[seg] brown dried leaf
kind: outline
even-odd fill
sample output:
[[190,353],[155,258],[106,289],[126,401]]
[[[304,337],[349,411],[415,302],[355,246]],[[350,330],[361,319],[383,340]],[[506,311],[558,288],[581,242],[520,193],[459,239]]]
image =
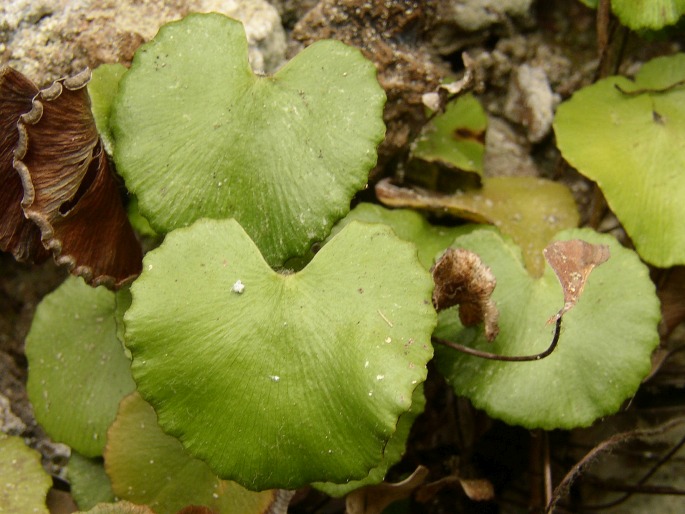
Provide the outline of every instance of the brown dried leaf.
[[443,310],[459,304],[460,320],[464,326],[472,326],[483,323],[485,335],[489,341],[494,340],[499,332],[498,321],[499,313],[491,297],[496,285],[496,280],[489,267],[485,266],[478,255],[470,251],[459,248],[450,248],[443,253],[431,270],[435,286],[433,294],[433,304],[437,311]]
[[494,499],[495,494],[493,485],[489,480],[483,479],[461,479],[460,477],[459,481],[465,494],[473,501],[489,501]]
[[427,503],[432,500],[443,489],[459,482],[459,477],[455,475],[450,475],[440,479],[423,485],[416,491],[415,500],[420,503]]
[[15,157],[15,167],[21,176],[25,189],[22,204],[25,214],[40,227],[43,244],[52,250],[56,261],[67,266],[73,274],[81,276],[92,285],[104,284],[116,288],[132,280],[140,273],[142,265],[142,252],[122,204],[117,184],[102,147],[91,111],[86,85],[90,78],[90,70],[67,79],[61,79],[39,93],[33,101],[33,108],[29,113],[22,115],[19,124],[19,140]]
[[18,123],[20,116],[30,111],[32,107],[32,100],[39,90],[28,78],[10,67],[3,67],[0,71],[0,207],[0,250],[11,252],[18,261],[32,261],[39,262],[44,260],[51,254],[43,246],[40,239],[40,230],[34,223],[25,217],[21,207],[21,202],[24,192],[20,176],[13,167],[14,154],[19,138]]
[[575,202],[569,189],[561,183],[535,177],[492,177],[483,179],[482,187],[465,189],[452,194],[445,194],[412,186],[398,187],[389,179],[383,179],[376,184],[375,191],[379,200],[387,206],[430,210],[440,215],[446,214],[479,223],[491,223],[504,234],[509,236],[522,250],[526,267],[534,277],[541,276],[545,268],[542,251],[556,233],[567,228],[577,227],[579,217]]
[[547,261],[556,274],[562,287],[565,303],[562,309],[549,320],[550,323],[555,321],[572,308],[577,302],[583,290],[588,277],[593,268],[607,261],[610,256],[609,246],[592,244],[581,240],[577,240],[557,241],[547,246],[543,252]]
[[418,466],[414,472],[406,479],[398,483],[383,483],[358,489],[347,495],[346,502],[346,514],[380,514],[387,506],[396,501],[407,498],[424,482],[428,474],[428,469],[423,466]]
[[495,498],[494,487],[490,481],[485,479],[464,479],[455,474],[453,474],[436,481],[432,482],[421,487],[416,494],[416,500],[421,503],[426,503],[432,500],[440,491],[446,487],[454,487],[455,484],[459,484],[468,498],[474,501],[489,501]]

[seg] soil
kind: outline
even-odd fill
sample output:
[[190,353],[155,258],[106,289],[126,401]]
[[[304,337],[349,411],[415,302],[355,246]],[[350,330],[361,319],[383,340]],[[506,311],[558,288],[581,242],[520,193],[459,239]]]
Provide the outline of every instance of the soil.
[[[423,93],[434,91],[444,79],[464,76],[463,51],[474,61],[475,91],[489,114],[485,173],[489,175],[536,175],[566,182],[576,197],[583,223],[614,233],[623,242],[630,243],[594,185],[564,164],[555,146],[550,126],[556,105],[579,88],[615,71],[630,74],[649,58],[682,50],[675,30],[647,40],[617,28],[603,60],[598,59],[595,12],[576,0],[505,1],[390,0],[369,2],[360,0],[273,0],[285,30],[275,39],[263,38],[261,62],[271,69],[288,54],[320,38],[337,38],[360,48],[379,68],[379,80],[389,94],[385,117],[389,130],[370,182],[396,175],[411,142],[426,121]],[[412,430],[405,458],[390,471],[386,481],[400,481],[420,465],[428,467],[431,486],[405,500],[395,512],[455,513],[542,512],[555,487],[574,469],[576,481],[558,494],[557,512],[579,512],[626,497],[616,505],[603,509],[612,512],[683,512],[685,454],[677,448],[685,442],[683,425],[613,441],[616,435],[676,420],[685,406],[685,326],[685,271],[681,268],[652,271],[663,303],[662,343],[654,358],[654,370],[637,393],[618,413],[585,429],[552,432],[528,431],[490,418],[453,393],[433,368],[426,384],[427,406]],[[26,393],[27,362],[22,349],[37,303],[66,277],[66,272],[50,262],[39,266],[15,262],[9,254],[0,254],[0,431],[21,436],[44,455],[44,466],[55,478],[56,488],[68,493],[64,472],[70,449],[50,441],[35,422]],[[46,1],[19,22],[11,18],[7,7],[0,11],[1,64],[21,62],[21,55],[27,56],[32,79],[41,84],[86,65],[94,66],[102,62],[129,62],[136,47],[157,29],[108,25],[103,10],[93,8],[90,24],[97,18],[108,31],[68,32],[62,52],[59,41],[49,41],[48,59],[37,50],[21,53],[11,43],[20,31],[38,33],[61,12]],[[343,513],[345,504],[310,489],[297,492],[290,513]],[[187,10],[183,3],[147,2],[158,24]],[[494,487],[495,497],[489,501],[476,501],[463,479],[481,479]],[[573,466],[600,443],[610,451],[597,453],[581,470]],[[59,494],[53,512],[69,501]],[[374,201],[372,187],[359,198]],[[27,2],[12,0],[10,4],[22,6]]]

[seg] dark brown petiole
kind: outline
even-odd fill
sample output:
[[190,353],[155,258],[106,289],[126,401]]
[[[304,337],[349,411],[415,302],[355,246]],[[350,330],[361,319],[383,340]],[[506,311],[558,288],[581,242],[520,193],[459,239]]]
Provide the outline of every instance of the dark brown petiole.
[[544,351],[538,354],[523,356],[506,356],[488,352],[482,351],[447,340],[433,336],[431,341],[454,349],[463,353],[486,359],[511,362],[516,362],[537,361],[550,355],[555,349],[559,342],[562,316],[558,316],[556,320],[554,333],[552,341],[549,347]]

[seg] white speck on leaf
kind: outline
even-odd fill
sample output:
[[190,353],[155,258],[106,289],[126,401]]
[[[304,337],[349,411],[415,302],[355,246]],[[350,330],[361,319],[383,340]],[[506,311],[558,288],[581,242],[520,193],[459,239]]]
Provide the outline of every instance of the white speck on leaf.
[[379,310],[381,309],[377,310],[378,313],[385,322],[392,328],[393,328],[393,324],[392,323],[383,313],[383,312]]
[[245,285],[243,284],[241,280],[237,280],[233,285],[231,289],[231,291],[238,294],[242,294],[243,293],[245,289]]

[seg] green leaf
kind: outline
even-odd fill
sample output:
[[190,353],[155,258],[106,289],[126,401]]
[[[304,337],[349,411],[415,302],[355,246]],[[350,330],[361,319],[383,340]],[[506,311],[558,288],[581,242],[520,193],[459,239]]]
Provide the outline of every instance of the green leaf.
[[383,460],[380,465],[372,469],[367,477],[361,480],[351,481],[343,484],[323,483],[316,483],[312,485],[330,496],[341,497],[361,487],[381,483],[384,479],[386,474],[390,467],[400,461],[404,453],[408,436],[416,417],[424,411],[426,402],[422,385],[414,391],[411,408],[399,418],[397,429],[389,441],[385,449]]
[[187,228],[171,232],[161,246],[146,255],[143,272],[132,288],[133,302],[125,317],[127,344],[133,355],[132,371],[142,395],[154,406],[164,431],[178,437],[190,452],[208,463],[223,478],[234,480],[253,491],[274,488],[292,489],[316,481],[343,482],[366,477],[382,460],[385,445],[395,431],[398,417],[410,408],[413,389],[426,378],[426,364],[433,354],[429,341],[436,319],[431,303],[432,280],[417,260],[415,247],[396,238],[387,226],[351,223],[319,251],[303,272],[282,275],[272,271],[248,236],[235,220],[202,220]]
[[129,221],[134,228],[141,236],[150,237],[155,237],[158,235],[151,226],[148,221],[140,212],[138,201],[135,196],[131,195],[127,207],[127,213]]
[[41,514],[49,514],[45,503],[46,495],[52,484],[52,478],[42,469],[40,453],[26,446],[21,437],[8,436],[0,432],[0,514],[30,513]]
[[287,258],[305,253],[312,241],[324,239],[333,223],[348,212],[350,199],[366,183],[368,172],[376,163],[376,147],[384,136],[382,113],[386,95],[376,81],[376,68],[355,49],[333,40],[313,43],[271,77],[255,76],[248,65],[246,38],[241,23],[218,14],[195,14],[163,27],[153,41],[140,48],[128,73],[123,78],[113,114],[113,129],[116,139],[115,161],[129,189],[139,197],[140,211],[160,233],[190,224],[201,217],[238,219],[272,266],[280,266]]
[[611,0],[611,6],[612,10],[620,20],[622,24],[634,30],[647,29],[653,29],[657,30],[669,25],[675,24],[685,12],[685,0]]
[[472,172],[482,177],[483,169],[483,160],[485,148],[484,137],[487,126],[487,117],[478,100],[472,94],[466,94],[447,104],[445,112],[438,115],[425,128],[412,149],[412,157],[423,161],[441,164],[449,169]]
[[[621,222],[642,258],[655,266],[668,267],[677,264],[685,264],[685,231],[681,228],[685,215],[685,147],[682,142],[685,131],[685,86],[669,87],[685,79],[685,53],[654,59],[643,66],[633,82],[623,77],[610,77],[581,90],[559,107],[554,125],[559,148],[566,160],[580,172],[598,183],[609,205]],[[628,92],[636,90],[637,94],[627,94],[618,90],[617,86]],[[658,90],[666,88],[663,92],[640,92],[640,90]]]
[[[685,0],[612,0],[611,5],[612,11],[619,19],[622,24],[634,30],[648,29],[659,30],[666,26],[675,24],[685,12]],[[597,8],[598,0],[580,0],[582,3],[591,8]]]
[[130,306],[132,299],[130,291],[130,288],[122,288],[115,294],[115,305],[114,318],[116,326],[116,336],[120,342],[128,359],[130,360],[130,355],[124,345],[125,327],[123,318],[126,311]]
[[115,294],[104,287],[91,288],[80,278],[70,277],[56,290],[44,298],[38,307],[26,341],[26,354],[29,364],[28,394],[34,408],[36,418],[53,440],[65,443],[86,457],[101,456],[105,441],[106,430],[113,420],[120,399],[136,388],[129,371],[129,362],[117,337]]
[[[647,269],[633,252],[620,246],[614,238],[585,229],[565,230],[557,236],[557,240],[581,239],[591,243],[609,245],[611,258],[593,270],[575,307],[564,315],[559,345],[551,355],[538,361],[524,362],[504,362],[474,357],[440,345],[436,345],[436,363],[456,393],[468,397],[477,408],[484,409],[490,416],[530,428],[554,429],[587,426],[600,417],[617,411],[624,400],[633,395],[651,367],[650,355],[659,343],[657,327],[660,318],[659,303]],[[520,249],[492,231],[479,231],[458,238],[453,246],[465,248],[478,254],[498,280],[492,297],[499,311],[499,336],[490,344],[480,329],[462,327],[454,310],[442,311],[436,336],[500,355],[533,355],[548,349],[554,329],[546,321],[564,305],[564,296],[554,271],[547,267],[543,276],[536,280],[522,266]]]
[[423,216],[414,210],[406,209],[388,209],[376,204],[366,203],[360,203],[344,218],[334,227],[331,233],[331,238],[352,221],[359,221],[369,223],[380,223],[390,226],[399,238],[413,243],[417,249],[419,259],[426,269],[430,269],[438,255],[452,244],[456,237],[472,230],[475,225],[456,227],[447,227],[430,224]]
[[101,458],[92,459],[82,456],[78,452],[72,451],[69,461],[68,468],[68,477],[70,484],[71,493],[80,510],[85,510],[90,509],[99,503],[111,502],[115,500],[110,480],[105,471],[103,462]]
[[108,442],[105,454],[107,472],[111,476],[113,488],[117,496],[137,504],[144,504],[159,512],[175,512],[189,505],[203,505],[209,507],[217,514],[258,514],[266,511],[274,500],[274,491],[255,493],[244,489],[235,483],[220,480],[205,463],[188,455],[178,440],[164,433],[158,426],[154,410],[136,392],[122,400],[118,414],[108,433]]
[[110,127],[110,119],[112,103],[118,92],[120,79],[126,73],[127,69],[121,64],[103,64],[93,70],[91,79],[87,86],[89,95],[91,100],[91,107],[98,132],[103,142],[107,154],[112,155],[114,147],[114,142]]

